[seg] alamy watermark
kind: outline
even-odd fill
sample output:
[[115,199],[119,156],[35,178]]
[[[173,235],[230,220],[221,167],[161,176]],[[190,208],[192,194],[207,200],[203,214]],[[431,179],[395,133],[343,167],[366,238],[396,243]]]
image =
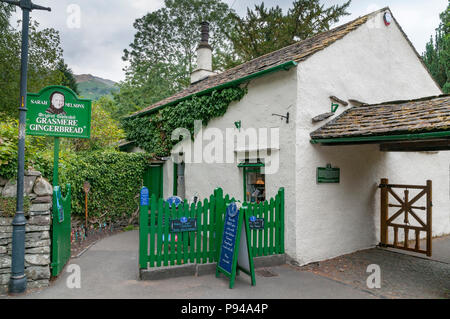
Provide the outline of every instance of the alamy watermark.
[[66,22],[69,29],[80,29],[81,27],[81,8],[79,5],[75,4],[69,4],[66,11],[68,15]]
[[171,137],[172,141],[179,141],[173,149],[178,154],[182,153],[182,156],[173,156],[174,162],[179,163],[181,162],[198,164],[202,163],[207,164],[232,164],[245,159],[256,162],[259,159],[264,160],[265,168],[265,174],[273,174],[278,172],[279,166],[279,157],[280,137],[279,128],[249,128],[245,129],[227,128],[224,130],[217,128],[211,128],[203,129],[202,121],[198,120],[194,122],[194,132],[195,138],[193,142],[191,134],[189,130],[185,128],[178,128],[173,131]]
[[66,284],[67,288],[72,289],[80,289],[81,287],[81,268],[79,265],[75,264],[69,264],[67,268],[66,272],[70,273],[66,280]]
[[372,264],[367,267],[366,273],[370,273],[366,281],[367,286],[369,289],[373,289],[377,288],[377,289],[381,288],[381,269],[379,265],[375,264]]

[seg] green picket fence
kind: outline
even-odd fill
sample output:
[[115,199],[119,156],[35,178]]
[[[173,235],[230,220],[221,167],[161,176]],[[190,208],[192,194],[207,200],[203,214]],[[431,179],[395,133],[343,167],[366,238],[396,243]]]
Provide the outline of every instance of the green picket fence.
[[[175,208],[174,204],[170,209],[163,199],[157,199],[153,194],[148,205],[140,206],[140,229],[139,268],[144,269],[150,267],[171,266],[189,263],[209,263],[217,261],[222,237],[224,216],[226,211],[226,205],[234,199],[230,199],[229,195],[223,196],[223,190],[218,187],[209,198],[195,204],[189,205],[186,201]],[[264,230],[251,230],[252,246],[255,256],[263,256],[284,253],[284,190],[282,187],[276,196],[269,201],[258,204],[242,204],[248,211],[249,215],[265,219]],[[171,233],[169,227],[170,220],[183,218],[197,218],[197,231]]]

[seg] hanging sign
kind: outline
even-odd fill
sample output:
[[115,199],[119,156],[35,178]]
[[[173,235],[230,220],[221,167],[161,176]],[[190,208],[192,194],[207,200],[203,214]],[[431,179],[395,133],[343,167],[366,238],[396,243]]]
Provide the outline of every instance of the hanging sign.
[[327,164],[327,167],[323,168],[324,167],[318,167],[317,170],[317,183],[340,183],[340,168],[334,168],[330,165],[332,164]]
[[249,227],[248,218],[246,218],[246,209],[242,210],[238,209],[236,203],[233,202],[228,204],[225,216],[223,235],[220,250],[219,260],[217,264],[216,273],[217,278],[221,272],[230,279],[230,288],[233,288],[236,276],[236,275],[240,269],[242,271],[250,276],[252,285],[255,285],[255,277],[253,260],[250,247],[250,240],[249,236],[250,232]]
[[50,86],[43,89],[37,94],[27,93],[27,100],[26,134],[38,136],[47,136],[77,138],[90,138],[91,120],[91,100],[83,99],[79,99],[73,91],[68,88],[61,86]]

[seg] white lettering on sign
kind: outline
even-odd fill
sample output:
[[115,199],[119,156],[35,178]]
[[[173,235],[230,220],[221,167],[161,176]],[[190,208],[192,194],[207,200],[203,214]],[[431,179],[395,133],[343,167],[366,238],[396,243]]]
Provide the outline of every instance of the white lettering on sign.
[[31,101],[30,99],[31,104],[44,105],[48,105],[48,101],[36,100],[31,99]]
[[36,123],[41,124],[55,124],[62,125],[77,126],[78,124],[78,120],[72,120],[56,118],[45,118],[40,117],[36,118]]
[[71,133],[82,134],[84,130],[84,129],[80,127],[80,128],[68,126],[56,126],[46,125],[34,124],[30,124],[29,129],[32,131],[41,131],[50,132],[67,133]]
[[65,106],[71,108],[80,108],[84,109],[84,105],[82,104],[76,104],[70,103],[66,103]]

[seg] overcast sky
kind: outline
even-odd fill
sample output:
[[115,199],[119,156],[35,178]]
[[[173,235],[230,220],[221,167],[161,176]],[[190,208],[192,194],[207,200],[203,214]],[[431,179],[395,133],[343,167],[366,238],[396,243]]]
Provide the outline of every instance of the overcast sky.
[[[164,0],[32,0],[35,4],[52,7],[52,12],[42,11],[33,11],[32,17],[40,23],[42,27],[52,27],[60,31],[65,60],[76,74],[90,73],[97,76],[115,81],[124,80],[123,68],[125,64],[121,59],[124,50],[133,41],[135,30],[132,25],[135,20],[148,12],[159,9],[163,6]],[[444,11],[449,0],[353,0],[349,10],[352,15],[342,18],[337,25],[347,22],[367,13],[389,6],[406,33],[420,54],[423,52],[426,44],[439,24],[439,14]],[[259,4],[263,0],[224,0],[243,17],[246,12],[246,8]],[[81,11],[81,23],[80,28],[70,28],[68,23],[76,21],[70,18],[71,4],[77,4]],[[294,0],[264,0],[266,7],[278,5],[286,11]],[[343,4],[346,0],[321,0],[324,5]],[[15,15],[14,22],[19,17]]]

